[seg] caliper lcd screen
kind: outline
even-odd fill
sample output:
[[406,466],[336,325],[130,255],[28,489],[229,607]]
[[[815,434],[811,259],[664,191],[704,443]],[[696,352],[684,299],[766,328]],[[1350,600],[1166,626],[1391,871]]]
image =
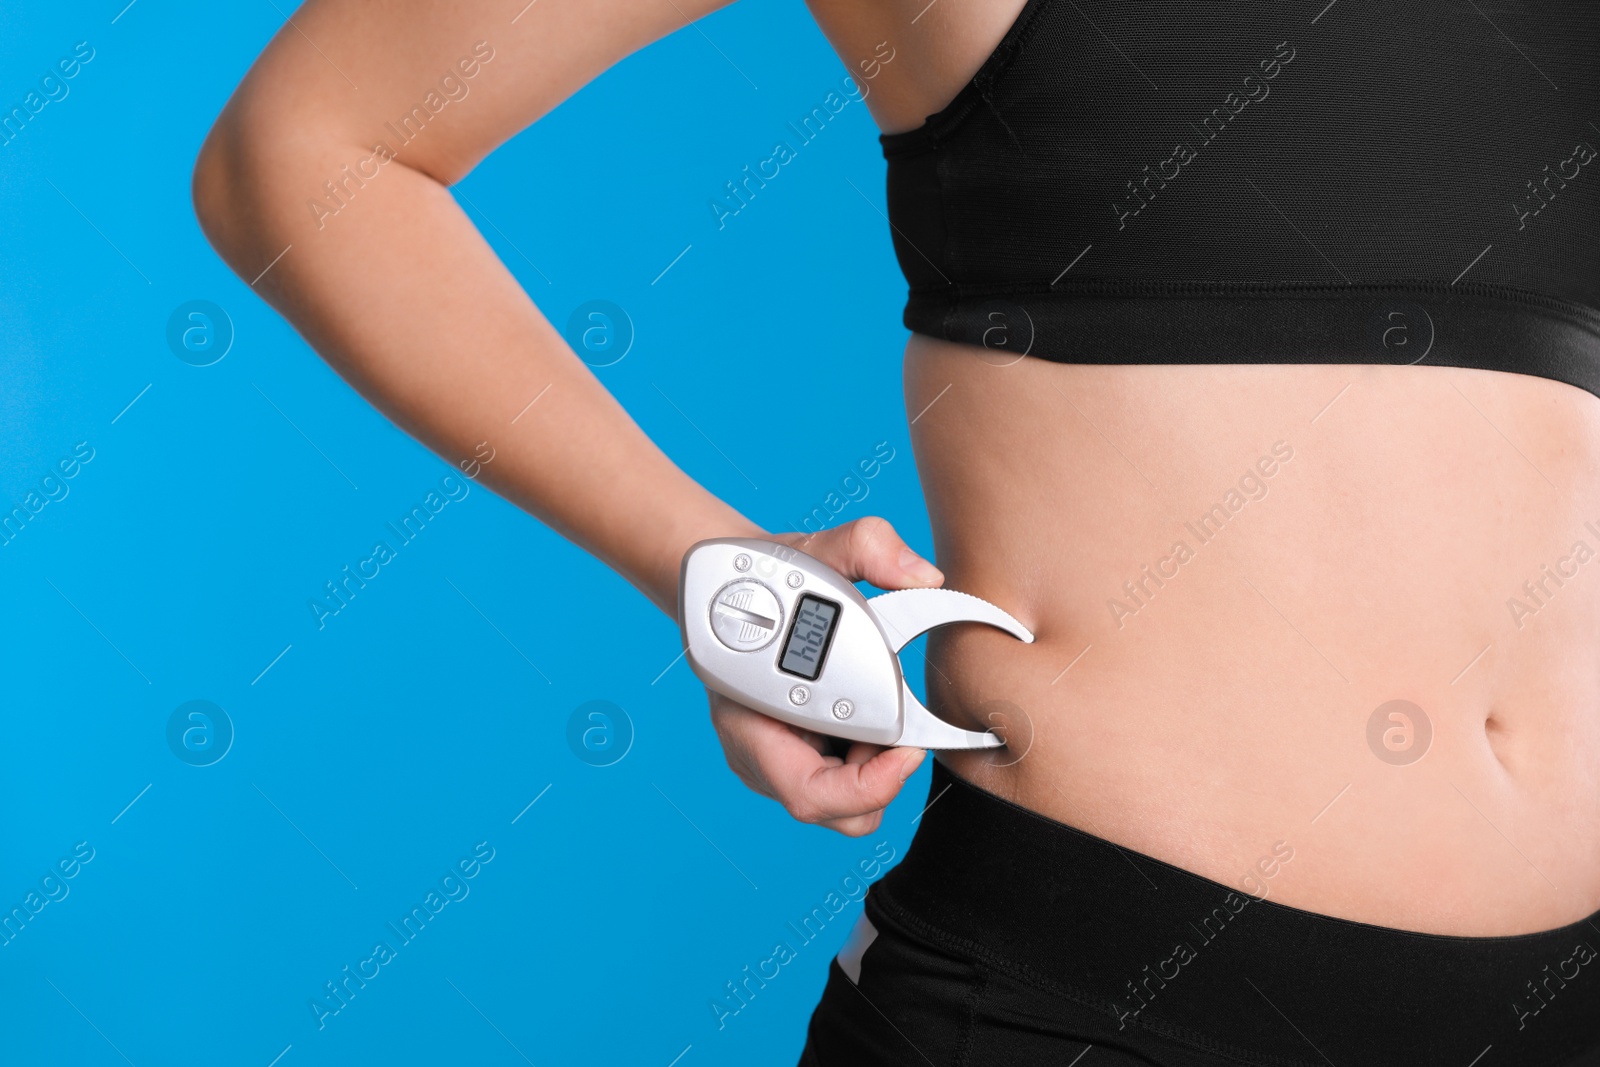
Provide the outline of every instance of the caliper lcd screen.
[[819,676],[824,658],[831,640],[840,608],[837,604],[805,593],[800,599],[779,663],[782,671],[813,681]]

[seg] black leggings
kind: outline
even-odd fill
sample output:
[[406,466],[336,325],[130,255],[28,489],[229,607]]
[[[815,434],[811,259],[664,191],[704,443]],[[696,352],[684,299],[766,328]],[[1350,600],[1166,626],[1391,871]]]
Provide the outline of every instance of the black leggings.
[[[929,807],[903,862],[872,887],[851,941],[830,966],[828,983],[811,1020],[801,1067],[863,1067],[881,1064],[1213,1067],[1229,1063],[1269,1067],[1528,1067],[1600,1065],[1600,913],[1562,928],[1519,936],[1461,937],[1416,933],[1329,917],[1258,898],[1040,816],[970,785],[935,763]],[[1252,877],[1270,894],[1270,875],[1293,846],[1285,841]]]

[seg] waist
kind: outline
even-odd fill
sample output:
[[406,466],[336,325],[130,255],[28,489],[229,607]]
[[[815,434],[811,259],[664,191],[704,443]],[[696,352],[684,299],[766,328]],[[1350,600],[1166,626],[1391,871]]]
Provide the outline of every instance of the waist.
[[928,706],[963,726],[1003,726],[1011,743],[1004,752],[950,754],[951,765],[970,780],[1031,809],[1230,885],[1282,839],[1299,850],[1269,887],[1274,900],[1349,919],[1442,934],[1514,934],[1558,926],[1600,907],[1600,856],[1570,844],[1600,833],[1600,519],[1595,398],[1547,379],[1435,367],[1241,366],[1079,367],[1028,360],[997,367],[971,347],[916,344],[907,365],[909,401],[950,388],[914,425],[914,441],[947,584],[1000,603],[1036,632],[1032,647],[980,627],[950,628],[929,638]]

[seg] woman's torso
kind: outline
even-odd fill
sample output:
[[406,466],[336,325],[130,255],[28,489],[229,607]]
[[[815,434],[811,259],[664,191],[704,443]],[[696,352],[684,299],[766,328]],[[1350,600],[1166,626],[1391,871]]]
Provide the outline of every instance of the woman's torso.
[[[1070,365],[913,336],[904,359],[908,416],[946,584],[1004,605],[1037,634],[1032,646],[980,627],[945,628],[928,644],[928,705],[955,723],[1004,727],[1006,750],[944,754],[958,774],[1022,806],[1282,904],[1382,925],[1467,936],[1523,933],[1567,924],[1600,908],[1600,629],[1600,399],[1568,384],[1526,375],[1438,366],[1338,365]],[[868,101],[885,130],[908,129],[951,99],[1013,22],[1021,0],[977,10],[949,5],[811,5],[847,65],[888,39],[898,59],[878,69]]]

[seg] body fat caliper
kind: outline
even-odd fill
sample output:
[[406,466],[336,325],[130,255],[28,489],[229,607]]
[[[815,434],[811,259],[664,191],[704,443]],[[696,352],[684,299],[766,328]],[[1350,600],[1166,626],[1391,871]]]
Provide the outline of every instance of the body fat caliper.
[[997,734],[960,729],[934,716],[906,686],[898,654],[913,638],[937,626],[958,622],[984,622],[1031,644],[1033,635],[1007,612],[975,596],[940,587],[900,590],[866,598],[841,573],[797,549],[761,539],[725,538],[698,542],[686,553],[681,568],[678,617],[690,667],[708,688],[762,713],[809,730],[850,740],[935,749],[993,748],[1005,743]]

